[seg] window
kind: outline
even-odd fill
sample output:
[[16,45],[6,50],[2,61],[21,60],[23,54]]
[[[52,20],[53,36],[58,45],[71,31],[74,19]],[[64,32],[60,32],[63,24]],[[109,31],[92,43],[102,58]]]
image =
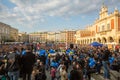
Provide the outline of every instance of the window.
[[98,32],[100,32],[100,27],[98,27]]
[[106,30],[105,29],[103,24],[102,27],[102,31]]
[[6,35],[8,33],[8,29],[6,27]]
[[110,24],[108,22],[107,26],[107,30],[110,30]]
[[4,26],[2,29],[2,33],[4,33]]

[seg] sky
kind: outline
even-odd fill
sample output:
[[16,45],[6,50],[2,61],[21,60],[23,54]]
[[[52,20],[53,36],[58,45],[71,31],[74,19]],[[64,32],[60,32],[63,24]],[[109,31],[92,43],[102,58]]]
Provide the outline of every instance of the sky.
[[120,10],[120,0],[0,0],[0,22],[2,22],[12,26],[13,27],[18,29],[20,33],[21,32],[28,32],[28,33],[32,32],[36,32],[41,31],[39,32],[48,31],[56,31],[69,30],[73,30],[84,29],[87,25],[91,25],[99,16],[99,12],[101,7],[103,4],[104,3],[108,8],[109,13],[113,12],[115,8],[118,8],[119,12]]

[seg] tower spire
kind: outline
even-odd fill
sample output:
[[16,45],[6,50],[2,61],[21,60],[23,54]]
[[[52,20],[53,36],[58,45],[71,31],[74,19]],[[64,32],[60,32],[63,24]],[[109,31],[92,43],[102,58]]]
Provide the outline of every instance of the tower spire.
[[108,14],[108,9],[106,5],[105,7],[104,1],[105,0],[101,1],[103,2],[101,8],[100,13],[100,17],[101,19],[107,16]]
[[103,0],[102,4],[104,7],[104,0]]
[[104,0],[103,0],[102,4],[102,8],[106,6],[105,5]]

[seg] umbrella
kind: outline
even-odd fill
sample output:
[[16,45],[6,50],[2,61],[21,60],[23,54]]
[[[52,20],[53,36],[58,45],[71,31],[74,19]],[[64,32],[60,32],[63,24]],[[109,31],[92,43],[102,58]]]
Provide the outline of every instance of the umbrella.
[[98,46],[102,47],[103,45],[103,44],[96,42],[94,42],[90,44],[91,46],[98,47]]

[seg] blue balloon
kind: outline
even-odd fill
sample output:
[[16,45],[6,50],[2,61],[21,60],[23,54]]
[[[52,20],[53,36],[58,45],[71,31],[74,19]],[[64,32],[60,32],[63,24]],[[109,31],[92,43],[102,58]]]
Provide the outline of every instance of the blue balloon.
[[90,62],[92,63],[89,63],[90,68],[93,68],[95,66],[95,62]]
[[89,58],[89,62],[91,62],[95,60],[93,58]]
[[51,65],[50,66],[57,68],[58,67],[58,63],[56,62],[51,62]]
[[56,62],[55,64],[56,68],[59,66],[59,63]]
[[22,53],[22,55],[25,55],[26,54],[26,50],[23,50]]
[[55,62],[51,62],[51,65],[49,65],[55,67]]
[[109,60],[110,64],[112,64],[114,62],[115,58],[114,57],[110,57]]
[[43,49],[42,48],[39,52],[39,54],[40,56],[45,55],[46,51]]
[[50,60],[46,59],[46,65],[48,65],[49,61]]
[[69,49],[67,49],[66,52],[66,54],[69,54],[71,50]]
[[92,58],[89,59],[89,64],[90,68],[94,67],[96,63],[94,59]]
[[69,58],[72,62],[73,59],[71,55]]
[[49,53],[55,53],[55,50],[51,49],[50,48]]

